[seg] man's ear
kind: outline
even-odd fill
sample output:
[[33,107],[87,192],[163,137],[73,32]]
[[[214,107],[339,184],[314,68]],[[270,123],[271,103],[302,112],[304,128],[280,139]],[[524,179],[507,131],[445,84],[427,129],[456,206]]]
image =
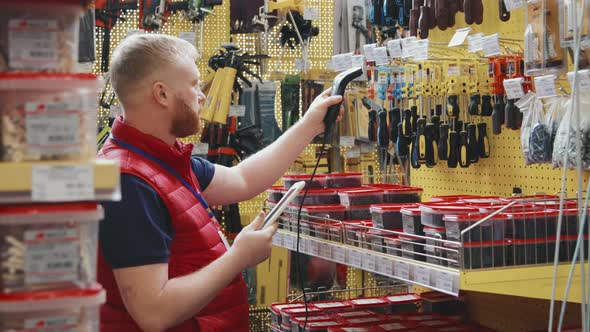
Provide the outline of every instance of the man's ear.
[[152,95],[154,99],[157,103],[163,107],[169,107],[172,100],[172,98],[170,90],[167,85],[162,82],[158,81],[157,81],[152,84]]

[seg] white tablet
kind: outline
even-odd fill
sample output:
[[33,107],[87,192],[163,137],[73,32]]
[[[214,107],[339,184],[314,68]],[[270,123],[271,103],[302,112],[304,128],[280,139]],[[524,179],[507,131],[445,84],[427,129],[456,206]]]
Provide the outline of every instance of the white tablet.
[[262,229],[275,222],[294,199],[301,191],[305,187],[306,181],[299,181],[292,185],[285,195],[281,199],[276,205],[266,216],[262,226],[259,228]]

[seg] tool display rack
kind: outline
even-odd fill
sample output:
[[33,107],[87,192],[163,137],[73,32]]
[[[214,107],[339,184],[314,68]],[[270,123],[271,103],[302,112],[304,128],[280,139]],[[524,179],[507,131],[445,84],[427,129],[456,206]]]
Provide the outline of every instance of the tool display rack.
[[[470,249],[466,247],[465,235],[482,231],[481,226],[484,222],[492,221],[492,217],[503,212],[519,212],[515,200],[461,231],[461,241],[451,241],[358,225],[351,225],[338,220],[316,217],[302,214],[301,218],[307,226],[301,228],[299,243],[299,252],[406,282],[415,285],[457,296],[460,291],[476,291],[543,299],[550,299],[551,290],[553,252],[548,253],[549,260],[544,264],[524,265],[496,266],[492,268],[473,268],[465,263],[465,251]],[[297,240],[296,223],[290,218],[281,218],[279,230],[273,238],[273,244],[291,250],[297,250]],[[580,276],[578,269],[573,280],[569,301],[581,303]],[[558,274],[557,295],[563,294],[568,268],[571,263],[562,263]],[[387,244],[383,239],[401,236],[407,239],[398,239],[399,242],[409,244],[413,249],[396,248]],[[429,254],[425,247],[429,247],[437,254]],[[351,235],[360,230],[363,235],[359,236]],[[429,240],[435,244],[424,243],[420,240]],[[292,216],[296,221],[296,213],[291,212]],[[408,255],[413,258],[404,258]]]

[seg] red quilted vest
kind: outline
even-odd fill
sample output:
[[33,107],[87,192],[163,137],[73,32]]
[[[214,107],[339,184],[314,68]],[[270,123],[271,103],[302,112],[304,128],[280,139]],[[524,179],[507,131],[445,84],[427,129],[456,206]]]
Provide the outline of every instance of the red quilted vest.
[[[121,147],[110,138],[99,153],[99,159],[117,160],[120,164],[122,173],[132,174],[142,179],[157,191],[167,207],[172,220],[174,236],[170,246],[169,278],[186,275],[205,267],[227,251],[218,234],[216,225],[211,221],[206,210],[188,189],[175,177],[156,163],[138,154]],[[247,291],[242,276],[238,275],[217,297],[191,319],[169,330],[174,332],[213,331],[249,331],[249,319]],[[193,144],[183,144],[179,142],[173,147],[124,123],[121,117],[114,122],[112,133],[116,138],[154,156],[181,175],[186,181],[200,191],[198,182],[191,168],[190,161]],[[99,250],[98,280],[107,291],[107,303],[101,307],[101,332],[127,331],[142,331],[126,311],[111,269]]]

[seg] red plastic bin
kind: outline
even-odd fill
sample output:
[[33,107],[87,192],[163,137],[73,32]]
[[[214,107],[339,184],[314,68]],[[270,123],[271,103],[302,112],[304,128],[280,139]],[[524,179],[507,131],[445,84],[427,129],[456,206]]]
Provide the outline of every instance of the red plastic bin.
[[420,203],[421,217],[421,223],[426,226],[443,227],[445,226],[443,219],[444,214],[470,214],[468,213],[477,214],[481,213],[478,209],[471,207],[454,204]]

